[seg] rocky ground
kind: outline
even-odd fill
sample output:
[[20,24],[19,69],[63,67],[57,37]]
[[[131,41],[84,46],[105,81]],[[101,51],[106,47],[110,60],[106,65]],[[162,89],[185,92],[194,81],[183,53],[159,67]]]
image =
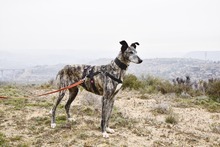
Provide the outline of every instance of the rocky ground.
[[115,134],[110,134],[110,138],[106,139],[102,137],[100,130],[101,98],[84,91],[80,92],[78,96],[71,107],[72,116],[76,119],[72,122],[67,122],[64,107],[67,96],[65,96],[57,111],[57,126],[54,130],[50,126],[50,116],[49,112],[55,100],[56,94],[37,98],[21,98],[21,96],[39,94],[51,90],[50,88],[40,87],[0,87],[0,94],[15,93],[19,93],[18,98],[0,99],[0,146],[49,146],[55,147],[72,146],[96,146],[100,147],[111,146],[125,146],[132,147],[136,146],[140,147],[143,146],[150,147],[169,146],[173,147],[182,146],[186,147],[190,146],[220,146],[220,117],[219,108],[212,112],[204,107],[196,104],[194,98],[180,98],[173,94],[164,95],[160,94],[146,94],[142,92],[123,90],[117,96],[110,124],[115,131]]

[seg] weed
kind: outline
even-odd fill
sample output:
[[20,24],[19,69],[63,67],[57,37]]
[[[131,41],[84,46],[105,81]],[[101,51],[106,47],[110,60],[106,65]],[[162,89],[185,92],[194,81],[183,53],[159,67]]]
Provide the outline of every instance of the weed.
[[[42,126],[40,125],[46,124],[46,125],[50,124],[50,120],[49,117],[35,117],[31,118],[32,122],[33,120],[37,126]],[[31,126],[33,127],[35,126]],[[33,129],[34,129],[35,128],[33,128]]]
[[137,127],[138,128],[134,128],[132,131],[132,133],[136,134],[138,136],[143,136],[141,137],[145,136],[143,137],[148,136],[150,136],[148,135],[152,133],[151,132],[145,128]]
[[80,133],[77,137],[80,139],[85,140],[89,137],[86,133]]
[[167,116],[166,115],[165,122],[168,123],[173,124],[177,124],[178,120],[177,121],[177,116],[175,114],[171,113]]
[[210,112],[220,112],[220,103],[217,102],[211,99],[196,99],[195,101],[194,99],[194,104],[197,105],[201,106],[206,109]]
[[94,109],[93,109],[89,107],[85,107],[83,110],[83,114],[87,115],[88,116],[93,116],[95,112]]
[[119,110],[115,107],[114,106],[113,111],[111,118],[111,122],[114,124],[112,126],[117,128],[118,127],[128,127],[126,128],[131,129],[134,125],[135,123],[136,125],[137,121],[132,119],[127,118],[126,119],[120,111],[119,113]]
[[175,99],[176,104],[177,102],[176,107],[185,108],[193,107],[194,105],[194,99],[186,99],[179,98]]
[[150,99],[150,96],[146,94],[140,94],[142,95],[138,98],[143,99]]
[[14,142],[15,141],[20,141],[22,138],[22,136],[15,136],[10,138],[9,137],[10,141]]
[[56,119],[57,123],[60,124],[66,122],[67,118],[66,120],[66,115],[59,115],[61,116],[57,116]]
[[172,111],[171,107],[167,104],[161,103],[162,104],[157,104],[153,110],[154,114],[168,114]]

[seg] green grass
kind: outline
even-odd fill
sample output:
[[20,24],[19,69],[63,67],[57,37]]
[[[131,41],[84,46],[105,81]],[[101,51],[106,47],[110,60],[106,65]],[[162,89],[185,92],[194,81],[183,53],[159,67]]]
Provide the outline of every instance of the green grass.
[[95,113],[94,109],[90,107],[85,107],[82,111],[84,112],[82,113],[88,116],[93,116]]
[[10,145],[9,144],[9,140],[5,138],[7,137],[2,133],[0,131],[0,146],[3,147],[9,147]]
[[210,112],[218,112],[219,114],[220,110],[220,103],[217,102],[211,99],[203,99],[201,100],[194,100],[194,104],[200,106],[201,106],[206,109]]
[[14,110],[21,110],[22,109],[27,105],[28,101],[27,99],[23,98],[9,98],[5,100],[1,100],[0,103],[5,104],[3,105],[13,106]]
[[12,97],[25,97],[25,95],[21,89],[19,89],[19,87],[11,85],[4,85],[6,86],[1,86],[0,89],[0,94],[1,96]]
[[65,115],[60,115],[56,117],[56,120],[57,124],[61,124],[67,121],[67,116]]
[[188,99],[177,98],[176,101],[178,103],[178,107],[186,108],[189,107],[201,107],[209,111],[210,112],[218,112],[219,114],[220,110],[220,103],[217,102],[209,98],[201,99],[196,97],[192,97],[194,98]]
[[52,103],[48,102],[40,102],[36,103],[29,103],[25,106],[33,107],[37,107],[46,108],[50,108],[54,105]]
[[34,125],[40,126],[46,124],[44,125],[49,125],[50,123],[50,117],[34,117],[30,119],[32,120],[30,121],[32,121],[36,124]]
[[80,140],[85,140],[90,136],[85,133],[81,132],[78,136],[77,134],[77,138],[82,139]]

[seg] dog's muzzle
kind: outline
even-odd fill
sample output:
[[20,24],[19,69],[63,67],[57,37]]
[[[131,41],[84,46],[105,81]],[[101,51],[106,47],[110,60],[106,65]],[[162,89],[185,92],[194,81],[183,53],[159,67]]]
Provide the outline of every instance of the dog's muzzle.
[[138,64],[142,63],[144,61],[142,59],[138,58]]

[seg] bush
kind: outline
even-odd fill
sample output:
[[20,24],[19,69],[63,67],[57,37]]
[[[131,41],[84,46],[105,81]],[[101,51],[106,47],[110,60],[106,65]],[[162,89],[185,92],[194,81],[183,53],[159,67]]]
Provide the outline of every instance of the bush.
[[[150,93],[148,94],[154,93],[161,92],[162,94],[173,93],[180,95],[183,93],[185,93],[189,95],[194,97],[203,95],[203,91],[199,90],[192,89],[192,87],[187,85],[181,84],[172,85],[170,81],[161,79],[160,78],[147,75],[148,76],[142,76],[142,77],[138,79],[135,75],[131,74],[129,74],[125,76],[123,83],[122,89],[128,88],[129,89],[139,90],[143,93]],[[214,101],[216,102],[220,102],[220,80],[214,80],[213,82],[209,82],[206,87],[207,87],[206,94],[207,95]]]
[[147,94],[148,93],[154,93],[161,92],[162,94],[171,93],[178,91],[178,87],[176,87],[169,82],[168,80],[164,80],[157,77],[149,76],[146,77],[142,76],[142,79],[141,77],[144,86],[143,86]]
[[134,75],[133,74],[129,74],[125,76],[123,83],[122,89],[126,89],[127,88],[131,90],[132,89],[138,90],[139,89],[144,87],[143,83]]
[[208,88],[206,92],[209,97],[213,100],[219,102],[220,102],[220,80],[217,80],[208,84]]
[[142,76],[139,80],[135,75],[129,74],[125,76],[123,83],[122,89],[129,88],[130,90],[132,89],[137,90],[141,90],[141,92],[146,93],[154,93],[161,92],[163,94],[170,93],[174,92],[180,94],[184,89],[183,87],[175,86],[171,84],[168,80],[164,80],[157,77],[149,76]]

